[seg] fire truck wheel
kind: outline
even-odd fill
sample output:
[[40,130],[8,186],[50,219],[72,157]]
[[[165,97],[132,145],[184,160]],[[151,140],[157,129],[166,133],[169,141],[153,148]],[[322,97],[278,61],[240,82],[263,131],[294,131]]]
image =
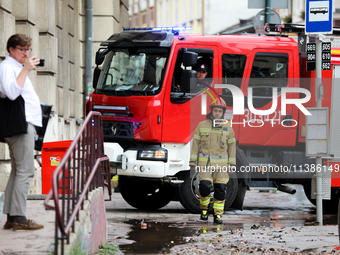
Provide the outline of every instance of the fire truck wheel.
[[155,181],[145,180],[140,178],[136,178],[125,176],[119,176],[119,182],[120,192],[125,201],[130,205],[136,208],[146,210],[155,210],[160,208],[166,205],[171,201],[174,196],[175,192],[174,187],[167,185],[162,184],[160,181]]
[[[198,173],[196,173],[190,178],[190,171],[181,171],[179,178],[180,179],[185,181],[179,187],[179,199],[182,206],[192,213],[197,213],[195,214],[201,213],[199,198],[199,193],[198,186],[199,182],[198,177]],[[228,209],[234,200],[237,194],[238,186],[238,180],[236,174],[232,174],[227,185],[227,193],[224,210]],[[209,207],[212,208],[212,205]],[[211,195],[213,196],[213,192]],[[211,201],[212,204],[212,198]]]
[[[338,193],[337,195],[337,189],[339,188],[331,188],[331,199],[329,200],[323,200],[323,213],[336,213],[338,209],[339,197]],[[311,203],[315,205],[316,205],[316,199],[312,199],[311,196],[311,182],[304,182],[303,185],[306,196]]]

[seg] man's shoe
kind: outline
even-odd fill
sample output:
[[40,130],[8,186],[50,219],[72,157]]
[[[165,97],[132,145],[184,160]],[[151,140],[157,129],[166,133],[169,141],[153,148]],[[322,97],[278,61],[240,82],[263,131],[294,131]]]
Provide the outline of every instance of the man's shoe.
[[206,210],[202,210],[200,219],[206,221],[208,220],[208,211]]
[[6,222],[3,228],[6,229],[11,229],[12,227],[12,223],[10,222]]
[[28,231],[32,230],[36,230],[44,228],[44,226],[40,224],[39,224],[33,220],[28,220],[28,224],[24,224],[13,222],[12,225],[14,230],[28,230]]
[[220,215],[214,215],[214,223],[217,224],[222,224],[223,220],[222,222],[222,216]]

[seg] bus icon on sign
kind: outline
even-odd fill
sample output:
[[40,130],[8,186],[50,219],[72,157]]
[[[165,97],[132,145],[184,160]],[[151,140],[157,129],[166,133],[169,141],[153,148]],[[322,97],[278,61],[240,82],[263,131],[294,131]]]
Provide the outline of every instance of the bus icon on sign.
[[328,13],[328,8],[326,7],[321,7],[319,8],[312,8],[310,9],[310,13],[313,13],[315,15],[319,13],[325,14]]

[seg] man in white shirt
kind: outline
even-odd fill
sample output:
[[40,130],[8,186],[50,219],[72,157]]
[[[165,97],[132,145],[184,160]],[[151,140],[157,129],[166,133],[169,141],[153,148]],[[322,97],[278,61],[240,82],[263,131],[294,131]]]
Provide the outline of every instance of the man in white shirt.
[[38,224],[33,220],[26,219],[26,203],[30,182],[33,177],[35,172],[34,163],[34,148],[36,132],[35,126],[42,127],[42,114],[39,99],[29,78],[28,73],[36,68],[41,60],[33,56],[29,58],[30,49],[32,39],[22,34],[15,34],[10,37],[7,42],[7,50],[10,54],[6,58],[0,65],[0,96],[9,98],[10,100],[14,100],[21,95],[25,103],[25,113],[27,124],[27,133],[4,138],[9,147],[12,168],[5,192],[5,199],[3,213],[7,215],[7,221],[3,229],[26,230],[34,230],[43,228],[43,225]]

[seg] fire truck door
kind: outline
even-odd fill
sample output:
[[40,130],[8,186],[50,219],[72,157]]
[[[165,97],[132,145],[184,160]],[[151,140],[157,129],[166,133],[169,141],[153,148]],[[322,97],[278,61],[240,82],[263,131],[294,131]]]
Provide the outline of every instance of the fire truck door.
[[190,91],[182,91],[181,82],[181,73],[185,70],[194,70],[197,66],[189,66],[185,67],[183,64],[183,52],[187,51],[197,53],[198,58],[198,62],[201,66],[204,65],[204,69],[208,72],[204,81],[212,85],[213,81],[212,77],[217,76],[217,68],[213,67],[218,64],[215,62],[214,55],[216,55],[216,47],[211,46],[189,45],[178,45],[171,56],[176,56],[176,62],[170,65],[169,78],[167,80],[167,90],[165,95],[163,115],[164,117],[163,125],[162,142],[179,143],[189,143],[191,134],[193,135],[195,129],[198,123],[206,119],[206,114],[202,114],[202,107],[208,108],[206,105],[202,106],[202,95],[206,94],[207,104],[215,99],[210,97],[218,97],[218,94],[214,95],[209,89],[191,85]]
[[[239,122],[233,125],[239,125],[239,145],[254,146],[294,146],[296,142],[296,137],[298,114],[298,108],[291,104],[287,104],[286,109],[286,115],[283,115],[281,108],[282,88],[289,87],[296,87],[300,85],[294,81],[294,66],[299,66],[298,60],[294,59],[291,51],[269,51],[264,52],[259,50],[254,50],[251,56],[245,77],[249,77],[248,82],[243,82],[241,86],[245,86],[242,90],[246,93],[245,98],[245,114],[241,117]],[[264,110],[275,109],[273,113],[265,115],[256,114],[248,107],[251,103],[256,110]],[[287,93],[287,98],[299,98],[299,93]],[[277,104],[272,100],[275,96],[277,99]],[[277,93],[275,93],[274,87],[277,89]]]

